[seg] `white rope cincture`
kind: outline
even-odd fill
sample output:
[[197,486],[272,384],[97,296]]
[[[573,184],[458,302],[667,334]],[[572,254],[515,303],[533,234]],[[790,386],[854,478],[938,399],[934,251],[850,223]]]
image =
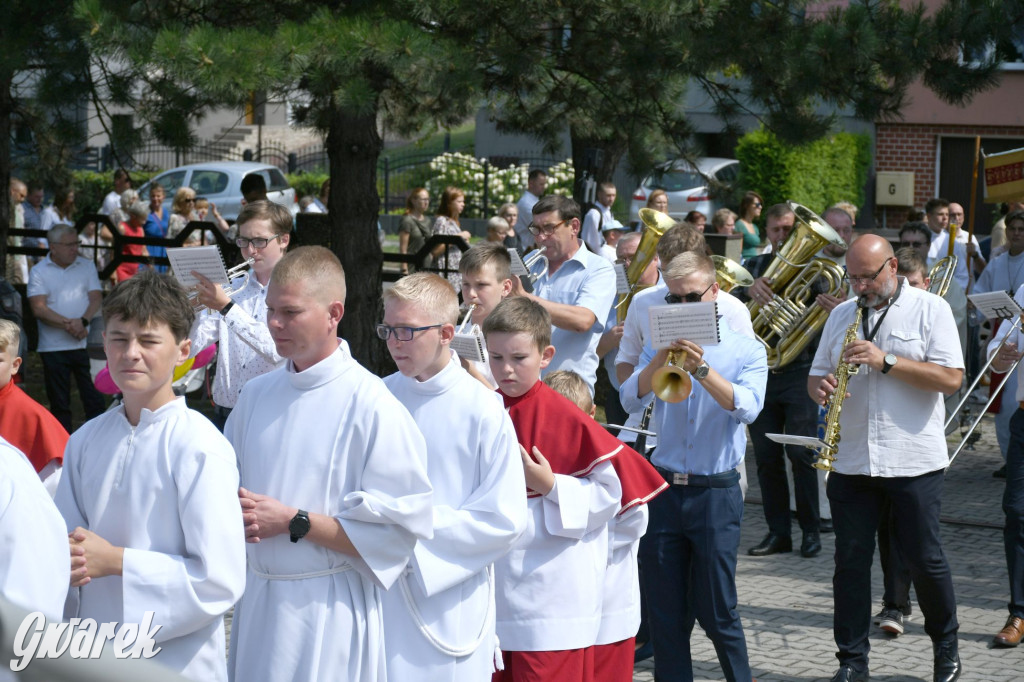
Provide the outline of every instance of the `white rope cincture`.
[[313,572],[289,574],[268,574],[250,566],[250,570],[257,576],[269,580],[299,580],[320,577],[348,571],[352,569],[351,564],[346,563],[337,567]]
[[495,593],[495,587],[492,567],[488,566],[487,570],[488,584],[488,604],[479,633],[469,645],[460,648],[442,641],[425,623],[407,582],[407,576],[411,569],[406,571],[400,576],[398,581],[408,609],[417,627],[424,636],[438,651],[453,657],[465,657],[476,651],[488,634],[487,624],[490,619],[494,607]]

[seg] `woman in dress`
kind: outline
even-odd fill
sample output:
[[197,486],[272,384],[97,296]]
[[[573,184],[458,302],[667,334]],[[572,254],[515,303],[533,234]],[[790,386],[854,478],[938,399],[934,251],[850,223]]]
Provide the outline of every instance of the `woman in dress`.
[[498,211],[498,215],[506,220],[509,226],[508,232],[504,239],[504,243],[507,248],[516,248],[521,257],[524,253],[521,237],[515,231],[515,226],[518,221],[518,206],[514,203],[510,202],[502,205]]
[[[422,248],[425,242],[432,234],[432,229],[430,220],[425,214],[429,206],[429,194],[425,188],[420,187],[414,189],[407,198],[405,215],[400,219],[398,230],[399,238],[399,251],[403,254],[415,254]],[[427,255],[422,263],[417,266],[402,262],[401,269],[402,274],[414,272],[418,269],[430,267],[432,260],[431,256]]]
[[745,260],[758,254],[761,241],[759,230],[755,222],[761,215],[763,204],[761,196],[757,192],[749,191],[744,194],[739,207],[739,216],[735,222],[735,230],[743,236],[743,243],[742,258]]
[[[119,230],[122,235],[128,237],[144,237],[145,235],[143,227],[149,214],[149,209],[142,201],[137,201],[127,208],[127,220],[119,224]],[[115,280],[118,284],[137,274],[141,266],[136,262],[123,262],[118,265],[114,275]],[[147,248],[141,244],[124,244],[119,251],[123,255],[148,256]]]
[[[459,218],[465,207],[465,196],[464,191],[458,188],[449,186],[444,191],[441,198],[433,228],[433,234],[443,234],[460,236],[468,243],[471,237],[470,232],[461,229]],[[461,259],[461,249],[456,245],[448,246],[441,244],[432,251],[435,265],[443,265],[454,272],[447,273],[447,278],[457,293],[461,291],[461,276],[458,270]],[[447,252],[446,260],[440,257]]]

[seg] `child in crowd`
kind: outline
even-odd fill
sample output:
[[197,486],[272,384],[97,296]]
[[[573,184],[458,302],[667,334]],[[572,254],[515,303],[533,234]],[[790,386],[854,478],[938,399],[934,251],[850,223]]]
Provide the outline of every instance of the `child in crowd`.
[[60,475],[68,433],[56,418],[45,408],[34,400],[13,382],[12,378],[17,372],[22,362],[19,351],[21,333],[17,324],[8,320],[0,319],[0,436],[26,455],[52,498],[56,490]]
[[[510,294],[512,288],[511,259],[506,246],[500,243],[483,243],[474,246],[464,253],[460,265],[460,272],[462,276],[462,294],[465,305],[475,305],[470,320],[471,326],[480,326],[493,309]],[[463,359],[462,366],[488,389],[493,390],[497,387],[489,367],[489,363]],[[484,357],[487,358],[486,343],[484,349]]]
[[239,476],[232,447],[205,416],[186,407],[185,399],[176,397],[171,386],[174,369],[189,357],[188,331],[194,314],[184,289],[170,277],[145,270],[115,288],[103,304],[105,350],[111,375],[123,395],[123,404],[86,423],[68,440],[64,471],[55,500],[70,533],[72,588],[65,613],[69,617],[91,618],[100,623],[140,623],[151,611],[156,643],[161,649],[153,660],[195,680],[226,680],[224,615],[241,596],[245,583],[245,550],[241,511],[237,496]]
[[623,500],[649,500],[665,483],[624,459],[618,476],[613,462],[626,447],[566,399],[540,381],[540,374],[553,358],[550,316],[542,306],[522,296],[500,302],[483,324],[492,372],[516,429],[528,490],[528,527],[508,555],[495,562],[497,633],[502,646],[505,670],[494,677],[495,681],[550,680],[588,682],[595,678],[594,646],[600,634],[605,573],[609,550],[608,523],[619,512]]
[[[625,500],[619,512],[609,523],[609,553],[605,576],[601,614],[601,625],[593,655],[595,670],[601,671],[601,679],[610,682],[630,682],[633,676],[635,639],[640,623],[641,610],[638,565],[639,541],[647,529],[648,511],[645,502],[668,487],[649,463],[633,450],[626,448],[612,462],[618,474],[623,461],[630,459],[633,467],[647,471],[653,490],[645,499],[637,499],[627,506]],[[560,370],[546,375],[543,382],[571,401],[593,419],[596,409],[589,388],[581,376],[569,370]]]
[[384,379],[386,386],[412,414],[427,443],[427,472],[433,491],[434,537],[416,542],[409,571],[399,577],[399,584],[382,595],[388,679],[397,680],[425,679],[463,681],[486,680],[494,670],[495,636],[494,603],[490,575],[492,563],[507,553],[526,526],[525,481],[514,428],[499,397],[463,371],[450,347],[458,315],[458,298],[447,281],[433,273],[412,273],[384,292],[384,319],[378,329],[400,371]]

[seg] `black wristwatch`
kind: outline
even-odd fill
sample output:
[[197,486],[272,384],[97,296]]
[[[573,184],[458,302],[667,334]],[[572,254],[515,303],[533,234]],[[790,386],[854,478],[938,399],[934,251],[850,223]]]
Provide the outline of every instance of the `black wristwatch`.
[[883,366],[881,370],[881,374],[887,374],[896,364],[898,360],[897,356],[891,353],[889,353],[884,356],[883,362]]
[[88,327],[89,325],[89,319],[85,317],[82,317],[81,320],[83,327]]
[[234,306],[234,300],[229,300],[229,302],[219,311],[222,316],[226,316],[230,309]]
[[292,543],[296,543],[308,533],[311,527],[309,516],[307,512],[300,509],[294,517],[290,520],[288,528],[290,535],[290,539]]

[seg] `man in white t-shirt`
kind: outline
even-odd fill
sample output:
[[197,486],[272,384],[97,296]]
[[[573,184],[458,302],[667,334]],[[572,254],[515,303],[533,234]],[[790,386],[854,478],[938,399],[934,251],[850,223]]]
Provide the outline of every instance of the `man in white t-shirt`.
[[114,189],[105,196],[100,213],[109,216],[113,216],[118,213],[121,207],[120,202],[121,194],[127,189],[132,188],[132,182],[127,171],[122,168],[118,168],[115,172],[113,177]]
[[610,208],[615,202],[617,191],[615,185],[610,182],[599,183],[596,197],[597,203],[585,213],[581,234],[581,237],[587,246],[596,253],[601,253],[601,248],[606,242],[603,233],[605,227],[615,221]]
[[535,169],[529,172],[527,190],[517,203],[518,217],[514,230],[520,238],[524,249],[531,248],[535,243],[534,237],[528,229],[533,217],[532,212],[533,207],[544,194],[548,180],[546,172],[540,169]]

